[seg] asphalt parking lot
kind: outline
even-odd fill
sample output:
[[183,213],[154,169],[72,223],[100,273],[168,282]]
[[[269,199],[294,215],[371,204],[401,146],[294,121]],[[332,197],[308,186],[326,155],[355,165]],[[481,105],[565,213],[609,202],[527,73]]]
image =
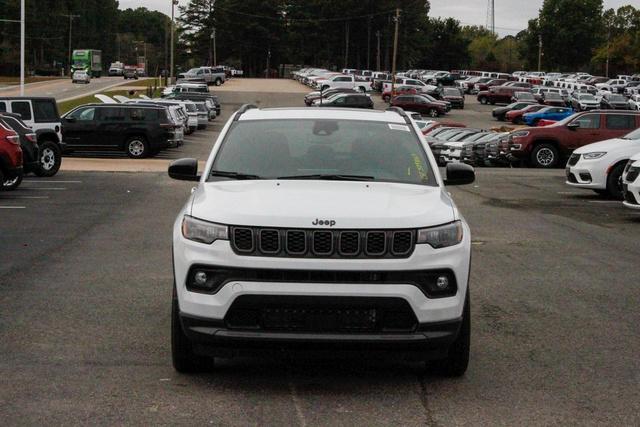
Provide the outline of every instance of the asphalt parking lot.
[[[284,355],[275,359],[246,358],[221,361],[214,373],[195,375],[178,375],[171,366],[169,336],[172,278],[170,229],[193,184],[171,180],[162,172],[75,172],[64,170],[50,180],[30,177],[15,193],[0,193],[0,378],[0,419],[3,425],[113,424],[228,425],[636,425],[640,424],[640,358],[638,264],[640,256],[640,216],[616,203],[564,185],[563,170],[480,168],[474,185],[450,189],[457,203],[470,224],[473,235],[471,364],[465,377],[453,380],[425,374],[419,365],[399,359],[358,358],[311,360]],[[302,105],[301,93],[254,92],[221,93],[223,114],[207,131],[194,134],[182,149],[167,152],[156,162],[163,168],[167,159],[190,156],[203,160],[226,118],[240,103],[260,101],[263,106]],[[466,110],[453,112],[447,119],[491,125],[487,108],[469,100]]]

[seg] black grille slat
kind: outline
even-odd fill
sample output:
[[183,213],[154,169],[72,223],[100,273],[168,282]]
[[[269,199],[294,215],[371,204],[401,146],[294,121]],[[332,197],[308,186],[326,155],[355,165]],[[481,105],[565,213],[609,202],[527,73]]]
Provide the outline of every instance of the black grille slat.
[[303,255],[306,251],[306,246],[307,237],[305,231],[290,230],[286,232],[286,250],[289,254],[298,255]]
[[349,231],[345,232],[340,232],[340,253],[343,255],[352,256],[357,255],[360,251],[360,233],[355,231]]
[[628,170],[626,177],[626,181],[632,183],[637,179],[640,174],[640,168],[632,167]]
[[320,255],[330,255],[333,251],[333,233],[330,231],[313,231],[313,250],[315,254]]
[[408,257],[413,251],[415,247],[415,230],[384,230],[306,229],[292,229],[232,226],[230,230],[232,250],[241,255],[254,256],[299,257],[314,258],[352,258],[363,259],[375,257],[391,258]]
[[392,252],[397,255],[402,255],[407,253],[411,251],[412,246],[413,242],[413,236],[411,232],[407,231],[403,231],[399,232],[395,232],[393,235],[393,239]]
[[366,238],[366,254],[374,256],[379,256],[384,254],[386,250],[386,233],[381,231],[379,232],[368,232]]
[[253,233],[251,229],[245,228],[236,228],[233,235],[234,237],[234,244],[236,248],[240,251],[246,252],[250,252],[254,250],[253,237]]
[[260,231],[260,250],[265,253],[271,253],[271,254],[279,252],[280,248],[280,238],[278,230],[269,229],[265,229]]

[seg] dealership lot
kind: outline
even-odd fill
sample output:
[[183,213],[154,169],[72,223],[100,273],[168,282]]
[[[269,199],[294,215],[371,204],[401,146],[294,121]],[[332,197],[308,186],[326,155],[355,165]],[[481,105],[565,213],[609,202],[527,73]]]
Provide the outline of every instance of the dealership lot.
[[[311,360],[286,354],[274,359],[247,358],[223,361],[213,373],[189,376],[175,373],[170,362],[169,333],[171,286],[171,227],[193,184],[170,180],[165,173],[70,172],[63,170],[51,180],[30,178],[14,193],[0,193],[0,207],[21,206],[1,209],[0,237],[0,374],[6,382],[0,389],[0,418],[7,424],[103,424],[324,425],[436,425],[469,424],[588,424],[631,425],[640,423],[638,307],[640,292],[635,283],[638,273],[640,216],[613,202],[564,185],[564,170],[506,169],[478,169],[476,184],[450,190],[472,229],[474,250],[471,277],[472,311],[472,358],[466,377],[454,380],[423,374],[416,364],[395,359],[359,358]],[[260,102],[261,106],[302,105],[303,89],[287,92],[240,91],[219,93],[224,113],[205,130],[188,137],[185,145],[151,160],[161,171],[170,159],[191,156],[204,161],[215,136],[234,109],[246,102]],[[454,110],[445,118],[484,128],[494,125],[489,113],[492,108],[468,99],[466,110]],[[118,155],[94,155],[87,164],[96,159],[120,160]]]

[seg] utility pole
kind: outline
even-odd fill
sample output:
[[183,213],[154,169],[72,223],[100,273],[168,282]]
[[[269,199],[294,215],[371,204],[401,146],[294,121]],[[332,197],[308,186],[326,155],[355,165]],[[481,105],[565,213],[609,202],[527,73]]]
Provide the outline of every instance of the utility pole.
[[349,44],[349,23],[347,20],[345,23],[345,51],[344,68],[348,68],[348,64]]
[[610,25],[608,29],[607,42],[607,51],[606,62],[605,75],[608,79],[609,75],[609,71],[610,53],[610,40],[611,32],[611,28]]
[[371,29],[371,16],[368,17],[367,30],[367,70],[370,70],[370,53],[371,47],[370,49]]
[[174,7],[178,4],[178,0],[171,0],[171,20],[170,43],[170,84],[174,83],[173,82],[174,72],[174,32],[175,32],[174,25]]
[[538,57],[538,72],[542,71],[541,70],[542,52],[543,44],[542,40],[542,36],[543,35],[539,34],[538,39],[539,44]]
[[213,66],[217,66],[217,62],[216,45],[216,29],[217,28],[213,27],[212,35],[213,49]]
[[380,41],[381,33],[378,29],[376,32],[377,42],[377,68],[376,68],[379,72],[381,69],[381,60]]
[[68,17],[69,19],[69,32],[68,49],[68,53],[69,63],[68,70],[70,74],[71,72],[72,58],[72,52],[71,48],[72,42],[72,23],[74,18],[80,17],[80,15],[70,14],[61,14],[61,16]]
[[397,53],[398,37],[399,23],[400,9],[396,7],[395,18],[394,43],[393,48],[392,69],[391,98],[394,96],[395,90],[396,67]]

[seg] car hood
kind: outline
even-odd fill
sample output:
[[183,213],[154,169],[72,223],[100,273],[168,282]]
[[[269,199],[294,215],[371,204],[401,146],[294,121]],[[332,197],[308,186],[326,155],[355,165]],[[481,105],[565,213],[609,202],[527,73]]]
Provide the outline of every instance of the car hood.
[[636,140],[632,140],[617,138],[607,140],[589,144],[579,148],[574,151],[576,154],[580,154],[592,152],[603,152],[612,153],[633,151],[636,146],[636,152],[640,154],[640,141]]
[[335,228],[411,228],[432,226],[447,223],[457,219],[455,207],[447,192],[440,187],[378,182],[286,180],[252,180],[248,181],[220,181],[203,183],[194,191],[190,215],[204,220],[231,225],[300,228],[312,228],[316,219],[336,221]]

